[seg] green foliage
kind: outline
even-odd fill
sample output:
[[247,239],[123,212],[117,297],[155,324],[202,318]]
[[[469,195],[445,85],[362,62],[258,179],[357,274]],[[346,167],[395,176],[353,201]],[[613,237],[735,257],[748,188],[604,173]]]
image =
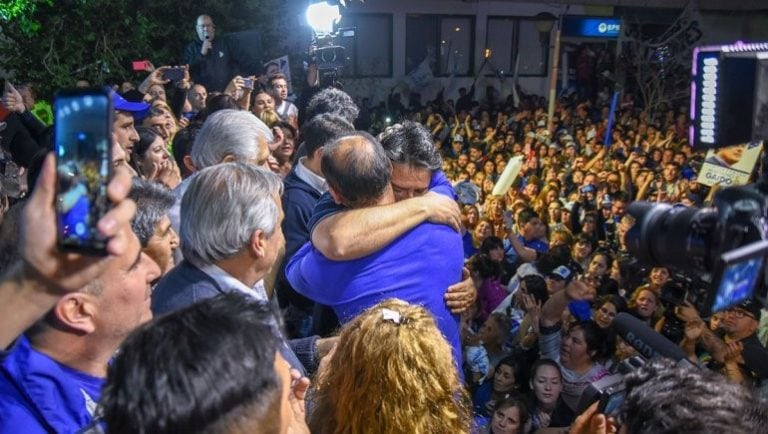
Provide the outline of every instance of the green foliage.
[[[49,97],[55,89],[73,86],[76,79],[83,78],[93,83],[116,83],[126,79],[138,81],[144,78],[131,71],[131,60],[148,59],[156,66],[179,63],[185,46],[195,39],[195,18],[203,13],[213,16],[218,32],[231,32],[255,28],[260,28],[263,41],[274,40],[276,26],[272,24],[281,20],[288,2],[284,0],[198,0],[189,2],[170,0],[23,0],[2,0],[4,5],[0,12],[8,12],[8,16],[0,15],[0,50],[3,67],[15,82],[28,81],[35,83],[43,97]],[[265,57],[274,54],[266,50]]]

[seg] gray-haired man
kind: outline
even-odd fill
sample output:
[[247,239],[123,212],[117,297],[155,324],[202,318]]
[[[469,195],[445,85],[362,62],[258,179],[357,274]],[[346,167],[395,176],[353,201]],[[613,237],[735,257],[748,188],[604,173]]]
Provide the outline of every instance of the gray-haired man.
[[[204,169],[191,179],[181,205],[181,229],[182,249],[185,259],[159,282],[152,296],[152,311],[158,315],[188,306],[196,302],[225,292],[240,292],[254,299],[267,301],[270,295],[258,283],[271,269],[284,242],[281,226],[283,215],[281,204],[282,183],[279,176],[250,164],[240,163],[223,163]],[[317,353],[322,353],[331,342],[312,337],[290,341],[290,348],[283,344],[282,355],[295,369],[313,371],[318,359]]]

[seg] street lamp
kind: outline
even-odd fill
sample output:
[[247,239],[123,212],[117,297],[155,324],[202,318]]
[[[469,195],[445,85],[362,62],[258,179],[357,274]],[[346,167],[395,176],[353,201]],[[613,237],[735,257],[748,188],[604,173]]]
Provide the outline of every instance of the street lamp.
[[557,17],[552,14],[548,12],[541,12],[534,17],[534,24],[537,30],[540,34],[540,40],[542,44],[548,44],[550,34],[555,22],[557,21]]

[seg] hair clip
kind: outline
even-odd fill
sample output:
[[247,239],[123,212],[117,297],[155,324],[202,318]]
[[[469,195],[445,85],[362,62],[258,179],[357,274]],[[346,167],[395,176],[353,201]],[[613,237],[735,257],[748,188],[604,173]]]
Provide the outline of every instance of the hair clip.
[[382,308],[382,319],[385,321],[391,321],[396,324],[401,324],[401,316],[400,312],[392,310],[386,308]]

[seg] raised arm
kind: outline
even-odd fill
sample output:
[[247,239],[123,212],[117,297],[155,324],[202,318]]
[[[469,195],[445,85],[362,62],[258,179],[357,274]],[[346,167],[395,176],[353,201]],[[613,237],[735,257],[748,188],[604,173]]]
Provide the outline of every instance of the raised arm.
[[511,245],[520,259],[524,262],[532,262],[536,260],[537,256],[537,251],[524,245],[516,235],[513,231],[508,231],[508,235],[507,237]]
[[585,299],[590,291],[589,287],[583,282],[578,280],[574,280],[567,284],[565,289],[553,294],[541,308],[541,314],[540,325],[543,327],[551,327],[557,324],[561,321],[563,311],[567,308],[569,302],[576,300],[580,300]]
[[52,308],[61,295],[71,291],[76,291],[99,275],[108,257],[122,254],[127,246],[127,241],[131,233],[130,220],[135,212],[135,204],[126,198],[131,186],[130,175],[122,171],[118,172],[107,188],[109,197],[116,205],[98,223],[99,232],[111,238],[107,246],[108,256],[102,257],[60,252],[56,245],[56,219],[54,205],[56,177],[53,156],[49,154],[43,165],[36,187],[23,212],[21,229],[20,250],[22,261],[0,279],[0,332],[0,349],[5,349],[25,330]]
[[461,214],[457,203],[452,199],[440,194],[429,192],[424,196],[408,199],[389,205],[343,211],[324,218],[312,230],[311,239],[315,248],[328,258],[334,260],[351,260],[361,258],[377,251],[386,246],[403,234],[421,223],[427,221],[448,225],[459,231]]
[[687,328],[697,328],[696,333],[694,337],[698,338],[698,342],[708,351],[717,362],[723,363],[727,352],[728,348],[725,342],[717,336],[709,329],[701,318],[697,310],[688,302],[683,305],[676,308],[675,311],[676,316],[685,323]]

